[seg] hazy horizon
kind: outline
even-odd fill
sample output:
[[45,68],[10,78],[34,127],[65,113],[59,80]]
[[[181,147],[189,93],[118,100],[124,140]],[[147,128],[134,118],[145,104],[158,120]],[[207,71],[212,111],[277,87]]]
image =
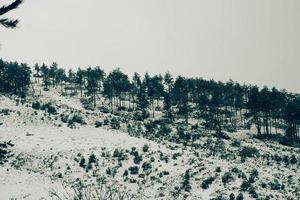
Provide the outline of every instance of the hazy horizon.
[[300,12],[300,2],[296,0],[247,0],[233,0],[229,1],[213,0],[192,0],[188,1],[174,0],[130,0],[126,1],[118,0],[105,1],[101,0],[88,0],[83,3],[78,0],[50,1],[26,0],[22,6],[7,16],[20,19],[19,28],[14,30],[0,29],[1,41],[0,57],[8,61],[26,62],[30,64],[57,62],[61,67],[72,68],[95,66],[99,66],[108,72],[117,67],[131,76],[135,71],[143,74],[147,71],[151,74],[169,72],[174,75],[179,75],[226,81],[231,79],[240,83],[255,84],[261,87],[265,85],[270,87],[274,86],[294,92],[300,93],[299,69],[300,61]]

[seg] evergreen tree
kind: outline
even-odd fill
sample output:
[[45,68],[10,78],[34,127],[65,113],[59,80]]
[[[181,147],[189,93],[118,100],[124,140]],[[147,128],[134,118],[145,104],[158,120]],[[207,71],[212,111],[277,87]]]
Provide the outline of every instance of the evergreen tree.
[[189,104],[189,100],[188,95],[189,97],[188,83],[186,79],[180,76],[178,77],[177,77],[176,81],[175,81],[172,93],[173,95],[173,99],[175,100],[177,108],[178,108],[178,113],[179,115],[183,115],[185,119],[186,125],[188,125],[189,111],[189,107],[188,102]]
[[[19,7],[19,5],[24,1],[22,0],[17,0],[13,1],[11,4],[4,6],[0,7],[0,17],[5,14],[12,10],[13,10]],[[0,18],[0,24],[5,27],[8,28],[15,28],[17,25],[19,21],[17,20],[18,19],[14,20],[7,18]]]
[[286,134],[288,138],[292,141],[299,141],[300,137],[299,131],[300,119],[300,97],[299,95],[297,96],[293,96],[288,102],[284,112],[284,118],[287,124],[286,130]]
[[149,103],[149,99],[147,95],[146,88],[146,84],[144,80],[140,87],[137,97],[137,109],[142,112],[142,120],[146,119],[148,116],[147,107],[148,109]]
[[47,66],[43,63],[40,69],[40,70],[42,74],[43,83],[45,87],[46,91],[47,90],[51,82],[50,81],[50,77],[49,75],[50,71],[48,67],[49,66]]
[[130,83],[127,75],[122,72],[119,68],[118,68],[109,73],[104,83],[104,93],[110,100],[111,108],[113,111],[113,106],[117,104],[118,104],[118,103],[113,103],[113,102],[117,97],[119,101],[119,103],[119,109],[122,105],[122,100],[125,99],[126,95],[130,90]]

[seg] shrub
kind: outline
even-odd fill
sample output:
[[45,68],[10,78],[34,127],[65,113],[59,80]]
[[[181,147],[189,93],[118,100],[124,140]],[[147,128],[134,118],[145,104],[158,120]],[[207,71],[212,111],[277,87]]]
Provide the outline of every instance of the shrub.
[[233,181],[233,177],[231,173],[229,172],[228,172],[224,173],[224,175],[222,177],[222,181],[224,184],[229,183],[232,179]]
[[123,176],[128,176],[128,170],[125,170],[123,174]]
[[113,153],[113,157],[118,158],[118,161],[121,161],[126,159],[126,156],[122,150],[120,151],[119,149],[115,149]]
[[270,185],[271,190],[280,190],[281,189],[281,185],[277,179],[276,180],[275,178],[273,182],[269,182],[269,187]]
[[209,188],[209,187],[213,182],[215,179],[215,178],[211,176],[203,180],[203,181],[201,185],[202,188],[205,189]]
[[90,98],[81,98],[80,101],[82,105],[83,108],[87,110],[94,110],[92,103],[92,99]]
[[32,104],[32,108],[38,110],[41,108],[41,104],[37,101],[38,102],[33,102]]
[[103,122],[101,121],[96,121],[95,124],[95,128],[98,128],[103,126]]
[[226,198],[222,195],[224,194],[220,194],[216,197],[211,199],[212,200],[226,200]]
[[165,135],[163,136],[168,135],[172,132],[171,125],[163,123],[160,127],[159,133],[161,134],[159,135]]
[[89,162],[86,166],[85,168],[86,172],[87,172],[92,169],[93,165],[92,167],[92,163]]
[[232,192],[229,196],[229,200],[235,200],[235,196]]
[[68,120],[68,125],[69,127],[73,127],[75,123],[82,124],[86,124],[86,123],[83,119],[81,115],[77,114],[75,114],[70,118]]
[[297,157],[296,159],[295,155],[292,155],[290,159],[290,163],[292,164],[296,164],[297,162]]
[[215,171],[217,172],[221,172],[221,167],[218,166],[218,168],[217,166]]
[[147,162],[144,162],[142,165],[143,171],[146,171],[151,169],[152,167],[151,163]]
[[257,178],[258,174],[258,171],[255,169],[253,169],[250,175],[249,180],[250,183],[254,183],[256,178]]
[[139,170],[139,167],[137,166],[132,166],[127,169],[130,171],[130,174],[134,175],[138,174]]
[[112,175],[112,170],[109,166],[106,170],[106,174],[108,175]]
[[143,160],[142,155],[135,155],[134,158],[134,160],[133,160],[135,164],[138,164]]
[[81,115],[77,114],[74,114],[71,120],[75,123],[84,124],[85,123]]
[[145,178],[145,174],[139,174],[139,176],[137,177],[141,178]]
[[7,115],[9,115],[9,111],[10,112],[12,111],[8,109],[0,109],[0,114]]
[[99,112],[106,113],[110,113],[110,109],[108,107],[104,106],[100,106],[98,109],[101,111]]
[[11,166],[15,168],[15,169],[19,169],[23,166],[24,166],[28,159],[27,158],[23,153],[20,153],[20,155],[19,153],[11,163]]
[[114,129],[120,129],[120,121],[115,117],[114,116],[111,120],[110,124],[113,130]]
[[96,158],[95,154],[91,154],[89,158],[89,161],[87,162],[92,163],[96,163],[97,162],[97,158]]
[[236,196],[236,200],[243,200],[244,198],[242,193],[239,193],[237,197]]
[[251,183],[249,181],[245,180],[244,180],[241,185],[240,187],[241,191],[246,191],[251,187]]
[[244,146],[246,147],[242,147],[239,153],[239,155],[240,155],[242,159],[244,159],[248,157],[255,157],[259,155],[259,151],[254,147]]
[[120,153],[119,149],[115,149],[113,153],[113,157],[119,157]]
[[145,144],[143,147],[143,152],[148,152],[149,148],[149,145]]
[[106,116],[103,123],[105,124],[103,125],[109,125],[109,120]]
[[6,142],[4,141],[5,142],[0,142],[0,165],[2,165],[7,162],[8,162],[8,159],[14,155],[11,152],[10,147],[11,147],[15,146],[11,143],[11,141]]
[[62,122],[67,123],[68,121],[69,116],[67,115],[61,114],[60,117]]
[[234,139],[231,144],[233,147],[240,147],[241,145],[241,141],[236,139]]
[[172,156],[172,157],[173,160],[177,160],[177,156],[178,157],[182,155],[179,153],[174,153]]
[[45,110],[46,111],[50,114],[57,114],[57,111],[55,107],[49,102],[41,106],[41,110]]
[[79,165],[80,167],[85,168],[86,166],[86,161],[84,157],[81,157],[81,159]]
[[258,198],[258,195],[254,187],[250,187],[249,189],[249,193],[252,198]]
[[153,158],[152,156],[150,159],[151,162],[154,162],[155,160],[154,156]]
[[182,189],[183,189],[187,192],[190,192],[192,188],[190,184],[190,175],[189,170],[186,170],[186,171],[183,178]]
[[143,111],[145,112],[140,111],[136,111],[135,113],[134,111],[133,119],[137,121],[145,121],[143,120],[149,118],[150,114],[149,111]]

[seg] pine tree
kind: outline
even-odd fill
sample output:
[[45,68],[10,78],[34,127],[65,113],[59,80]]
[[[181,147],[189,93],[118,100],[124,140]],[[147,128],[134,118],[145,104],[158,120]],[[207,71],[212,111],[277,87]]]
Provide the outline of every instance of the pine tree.
[[[9,5],[0,7],[0,16],[1,16],[9,12],[10,11],[15,9],[19,7],[19,5],[24,1],[22,0],[16,0],[10,4]],[[8,28],[15,28],[17,25],[19,21],[18,19],[14,20],[7,18],[0,18],[0,24],[5,27]]]
[[188,125],[189,111],[189,104],[188,106],[189,100],[189,96],[188,83],[186,79],[180,76],[178,76],[174,84],[173,91],[172,90],[173,97],[176,103],[179,110],[178,113],[179,115],[183,115],[185,119],[186,125]]
[[143,83],[142,83],[137,96],[137,109],[141,111],[142,113],[142,120],[146,119],[148,115],[147,113],[147,109],[149,105],[149,102],[146,90],[146,84],[144,80]]
[[299,141],[300,137],[299,133],[300,117],[300,96],[298,95],[299,96],[295,96],[290,99],[287,104],[284,113],[284,118],[286,122],[287,125],[286,130],[286,134],[288,138],[292,141]]

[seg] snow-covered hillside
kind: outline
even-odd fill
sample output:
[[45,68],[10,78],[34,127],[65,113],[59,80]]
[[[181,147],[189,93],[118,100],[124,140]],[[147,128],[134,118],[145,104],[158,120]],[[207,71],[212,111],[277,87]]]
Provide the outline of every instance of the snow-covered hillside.
[[[18,97],[0,96],[0,141],[10,141],[15,145],[11,148],[14,155],[0,169],[0,200],[11,199],[70,199],[81,192],[85,194],[113,194],[112,199],[149,199],[279,199],[300,199],[300,150],[270,142],[266,143],[260,140],[251,138],[251,131],[237,132],[230,135],[230,139],[221,139],[205,133],[193,144],[175,143],[170,141],[128,134],[127,128],[131,121],[121,122],[119,130],[112,129],[111,124],[105,122],[106,117],[111,120],[111,115],[95,111],[86,111],[81,105],[78,97],[60,96],[58,90],[52,89],[47,92],[42,91],[39,96],[31,97],[22,102]],[[37,101],[44,105],[50,102],[56,109],[57,113],[51,114],[41,109],[33,109],[31,104]],[[81,120],[76,120],[71,125],[68,121],[71,116],[80,116]],[[94,127],[96,121],[101,122],[101,126]]]

